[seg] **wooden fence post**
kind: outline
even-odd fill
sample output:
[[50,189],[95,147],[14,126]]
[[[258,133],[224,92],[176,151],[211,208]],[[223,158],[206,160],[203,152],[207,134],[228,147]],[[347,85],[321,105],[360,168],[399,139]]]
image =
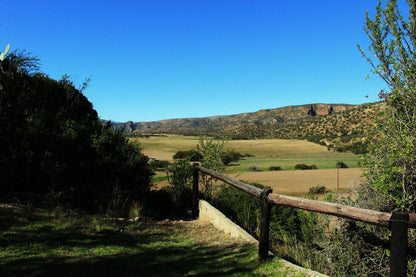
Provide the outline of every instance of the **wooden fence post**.
[[269,236],[270,214],[271,206],[268,200],[268,195],[272,192],[272,188],[264,188],[261,193],[260,198],[261,209],[260,212],[261,212],[260,217],[260,223],[259,246],[259,255],[260,259],[264,260],[268,257],[269,245]]
[[198,189],[199,173],[198,165],[199,164],[195,163],[193,165],[193,190],[192,209],[192,216],[194,219],[197,218],[199,213],[198,203],[199,187]]
[[408,236],[408,228],[409,214],[405,212],[393,212],[391,219],[391,233],[390,246],[391,250],[390,255],[390,276],[394,277],[399,276],[406,276],[407,268],[407,258]]

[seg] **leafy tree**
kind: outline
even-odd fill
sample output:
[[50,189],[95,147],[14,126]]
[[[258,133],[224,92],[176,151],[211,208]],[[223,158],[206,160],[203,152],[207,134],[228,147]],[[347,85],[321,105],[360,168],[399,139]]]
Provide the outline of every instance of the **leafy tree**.
[[[223,155],[224,151],[224,141],[218,141],[212,140],[205,138],[201,138],[197,146],[197,151],[202,155],[202,159],[200,161],[202,166],[213,170],[218,171],[223,168],[223,164],[221,160],[221,156]],[[201,174],[202,181],[203,187],[203,194],[206,199],[211,198],[213,189],[214,182],[215,182],[213,178],[205,174]]]
[[416,188],[416,49],[416,0],[407,0],[408,13],[407,17],[402,16],[396,0],[390,0],[384,9],[379,1],[373,20],[367,13],[366,18],[365,31],[372,42],[367,53],[358,46],[362,54],[372,67],[372,71],[383,79],[389,88],[389,92],[381,91],[379,96],[387,104],[384,111],[387,120],[378,122],[378,141],[365,160],[366,174],[368,181],[374,192],[382,195],[386,200],[381,202],[385,204],[384,209],[389,210],[400,208],[412,211],[416,210],[415,202]]
[[229,150],[224,151],[222,155],[221,156],[221,160],[224,165],[229,165],[230,163],[239,161],[243,156],[242,154],[237,151],[236,151],[232,149],[227,149]]
[[184,159],[189,157],[190,161],[200,161],[202,158],[202,154],[200,153],[196,150],[192,149],[193,150],[185,151],[180,151],[176,152],[173,156],[173,159],[177,160],[180,159]]
[[136,199],[149,189],[150,178],[152,173],[147,163],[147,159],[136,146],[130,144],[121,132],[113,132],[108,125],[103,125],[92,105],[80,90],[76,89],[66,75],[59,82],[39,72],[39,59],[32,57],[23,51],[10,53],[0,63],[0,79],[2,85],[0,89],[0,168],[0,192],[6,199],[12,195],[20,195],[30,193],[32,198],[34,194],[44,200],[53,200],[62,205],[89,210],[117,209],[125,205],[128,201]]

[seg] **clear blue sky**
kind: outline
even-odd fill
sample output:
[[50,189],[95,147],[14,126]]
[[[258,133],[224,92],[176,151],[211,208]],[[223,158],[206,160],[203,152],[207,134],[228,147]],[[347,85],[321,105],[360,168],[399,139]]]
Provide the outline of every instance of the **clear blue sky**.
[[344,103],[355,104],[377,101],[378,92],[386,86],[377,76],[372,75],[368,81],[364,79],[371,69],[357,49],[356,44],[368,46],[368,40],[363,30],[366,9],[373,15],[378,0],[312,0],[308,1],[216,0],[163,1],[153,0],[140,1],[40,0],[16,1],[1,1],[2,13],[0,23],[0,48],[4,49],[7,44],[11,43],[11,49],[26,49],[41,59],[41,70],[53,78],[59,79],[63,74],[69,74],[74,82],[80,84],[91,75],[92,81],[85,94],[94,105],[101,118],[120,122],[129,121],[148,121],[172,118],[195,117],[232,114],[291,105],[314,103]]

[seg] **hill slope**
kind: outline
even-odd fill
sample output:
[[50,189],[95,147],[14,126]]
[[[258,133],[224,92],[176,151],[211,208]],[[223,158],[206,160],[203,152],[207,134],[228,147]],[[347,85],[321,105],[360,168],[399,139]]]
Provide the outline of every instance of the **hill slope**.
[[188,135],[194,134],[199,135],[219,135],[235,128],[247,125],[254,126],[267,126],[274,125],[278,126],[285,122],[296,121],[309,118],[311,113],[318,116],[343,112],[353,109],[355,105],[339,104],[313,104],[307,105],[291,106],[274,109],[261,110],[253,113],[244,113],[226,116],[217,116],[197,118],[172,119],[150,122],[134,122],[130,121],[126,123],[114,124],[117,128],[123,128],[128,133],[144,133],[148,134],[161,133],[172,133]]
[[156,134],[205,135],[217,137],[236,139],[272,138],[299,139],[304,139],[336,148],[340,151],[347,150],[360,153],[368,142],[367,137],[371,136],[370,131],[374,123],[375,117],[383,107],[384,103],[368,103],[360,105],[336,104],[314,104],[282,107],[282,108],[262,110],[251,113],[245,113],[227,116],[218,116],[199,118],[192,118],[174,119],[151,122],[131,122],[114,124],[114,127],[119,129],[124,128],[125,132],[131,135]]

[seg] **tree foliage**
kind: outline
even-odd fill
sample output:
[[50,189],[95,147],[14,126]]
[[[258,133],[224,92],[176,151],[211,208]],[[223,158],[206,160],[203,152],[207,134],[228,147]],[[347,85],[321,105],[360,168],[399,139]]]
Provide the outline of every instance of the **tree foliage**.
[[416,1],[411,0],[407,1],[408,10],[406,18],[401,14],[396,0],[390,0],[384,9],[379,1],[373,20],[367,13],[365,30],[371,41],[368,53],[359,48],[362,54],[371,65],[374,73],[379,75],[388,85],[389,92],[381,91],[380,98],[386,102],[388,107],[384,110],[387,120],[378,122],[379,142],[375,144],[365,161],[365,165],[368,169],[366,175],[370,185],[375,193],[381,194],[385,199],[385,209],[390,210],[400,208],[415,212],[416,178],[416,38]]
[[124,205],[127,200],[136,198],[149,188],[151,173],[146,158],[135,145],[130,144],[121,132],[113,132],[108,125],[103,125],[92,105],[67,77],[57,81],[38,71],[40,61],[24,52],[13,52],[0,62],[0,78],[2,86],[0,90],[0,178],[0,192],[6,197],[12,194],[30,193],[40,195],[44,199],[54,199],[60,204],[91,210],[104,209]]

